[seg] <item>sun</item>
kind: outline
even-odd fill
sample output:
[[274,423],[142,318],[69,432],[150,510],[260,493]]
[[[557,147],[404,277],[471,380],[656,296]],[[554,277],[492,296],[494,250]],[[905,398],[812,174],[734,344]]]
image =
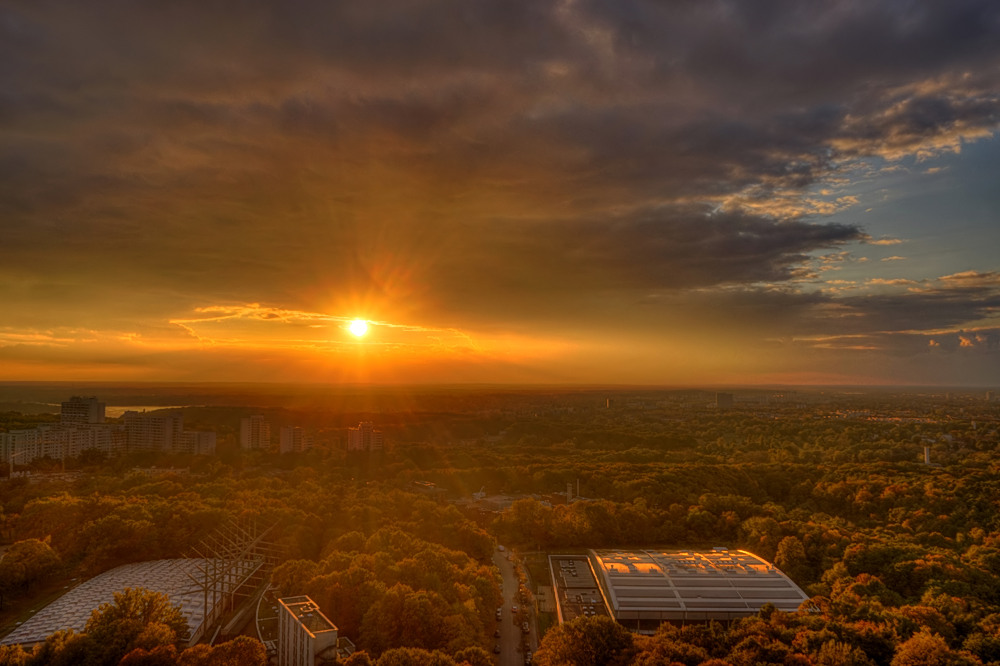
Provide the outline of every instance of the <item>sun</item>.
[[364,320],[357,319],[350,322],[348,329],[353,335],[360,338],[366,334],[368,330],[368,323]]

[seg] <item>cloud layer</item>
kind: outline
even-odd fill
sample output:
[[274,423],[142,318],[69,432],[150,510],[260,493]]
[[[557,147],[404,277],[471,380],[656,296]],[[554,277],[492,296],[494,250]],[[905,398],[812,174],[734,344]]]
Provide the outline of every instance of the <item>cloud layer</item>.
[[[859,204],[851,187],[897,162],[931,161],[993,136],[1000,120],[1000,8],[988,0],[941,3],[741,1],[676,2],[490,1],[348,3],[35,1],[0,6],[0,303],[6,313],[0,355],[29,364],[45,337],[139,335],[190,355],[177,322],[197,318],[197,308],[263,307],[340,318],[362,316],[423,330],[461,331],[472,355],[512,336],[554,351],[550,366],[536,354],[488,361],[519,368],[509,376],[551,378],[579,381],[688,381],[698,373],[698,362],[671,378],[669,360],[623,373],[618,345],[647,352],[674,344],[695,359],[717,358],[722,344],[737,376],[751,382],[761,368],[743,359],[744,350],[800,335],[802,340],[771,360],[789,377],[823,363],[802,348],[828,351],[832,367],[855,354],[884,353],[886,358],[943,352],[967,330],[997,328],[1000,293],[993,266],[951,263],[952,275],[869,276],[835,285],[824,280],[858,247],[896,246],[902,239],[876,233],[863,222],[828,219]],[[463,345],[425,343],[451,368]],[[575,362],[570,349],[603,350],[605,361]],[[996,368],[996,345],[960,344],[955,350],[987,354]],[[883,267],[914,265],[887,247]],[[865,344],[831,343],[831,336],[865,336]],[[958,381],[937,368],[919,381]],[[214,351],[198,348],[192,372]],[[727,340],[707,342],[720,325],[729,333]],[[258,339],[278,345],[276,329]]]

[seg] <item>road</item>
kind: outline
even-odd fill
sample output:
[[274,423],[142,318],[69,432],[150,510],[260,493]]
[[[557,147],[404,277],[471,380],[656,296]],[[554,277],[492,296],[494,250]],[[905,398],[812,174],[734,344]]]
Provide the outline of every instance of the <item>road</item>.
[[[499,666],[524,666],[524,654],[523,647],[525,640],[533,653],[537,647],[537,629],[533,609],[523,609],[519,617],[528,619],[530,632],[527,636],[523,633],[521,623],[514,623],[512,608],[520,604],[517,598],[518,585],[513,563],[507,560],[508,553],[502,553],[496,550],[492,559],[502,574],[504,606],[502,612],[502,618],[498,624],[501,634],[500,638],[496,640],[501,644],[501,652],[499,656]],[[524,610],[531,611],[525,615]]]

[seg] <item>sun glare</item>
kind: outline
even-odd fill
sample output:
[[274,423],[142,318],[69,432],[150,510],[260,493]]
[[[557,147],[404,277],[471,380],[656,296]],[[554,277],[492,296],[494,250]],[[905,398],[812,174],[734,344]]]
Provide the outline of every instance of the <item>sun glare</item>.
[[349,331],[355,336],[360,338],[366,334],[368,329],[367,321],[358,319],[352,321],[349,325]]

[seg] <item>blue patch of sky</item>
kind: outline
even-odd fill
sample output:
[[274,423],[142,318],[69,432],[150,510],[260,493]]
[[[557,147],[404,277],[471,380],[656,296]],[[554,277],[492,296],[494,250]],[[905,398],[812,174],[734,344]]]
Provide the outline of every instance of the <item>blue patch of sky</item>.
[[[945,153],[923,161],[912,158],[891,162],[869,160],[870,173],[859,178],[856,171],[850,184],[837,188],[835,196],[856,196],[859,203],[823,219],[822,222],[860,225],[874,239],[886,237],[905,241],[896,245],[855,245],[849,248],[855,261],[843,262],[841,270],[826,272],[825,278],[863,281],[869,278],[922,280],[970,270],[984,272],[1000,270],[1000,135],[964,144],[960,153]],[[901,260],[882,261],[893,256],[905,257]],[[865,256],[868,262],[856,262]]]

